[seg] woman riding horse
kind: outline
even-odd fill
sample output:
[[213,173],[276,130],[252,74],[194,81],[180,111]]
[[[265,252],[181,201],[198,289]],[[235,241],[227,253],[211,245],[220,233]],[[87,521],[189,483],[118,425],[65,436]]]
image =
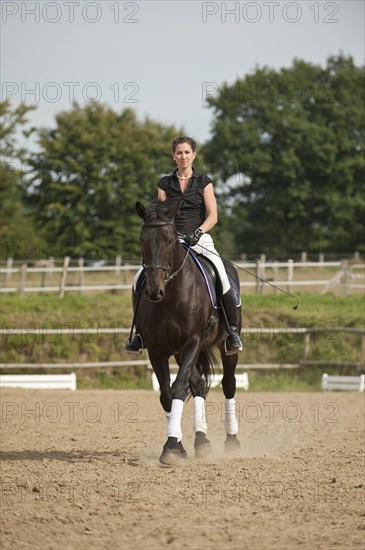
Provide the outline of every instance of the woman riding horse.
[[[193,162],[196,157],[196,143],[191,137],[181,136],[175,138],[172,143],[172,156],[178,168],[171,174],[162,178],[158,183],[158,201],[167,201],[174,203],[181,201],[180,207],[174,219],[177,231],[181,240],[185,241],[187,245],[197,252],[207,257],[214,265],[219,275],[222,287],[222,302],[225,312],[229,328],[225,344],[226,355],[232,355],[243,349],[239,333],[238,313],[236,303],[231,290],[231,286],[223,263],[214,246],[214,242],[209,232],[217,222],[217,205],[212,180],[206,175],[197,174],[193,167]],[[136,325],[136,331],[132,338],[127,341],[125,349],[130,352],[140,352],[143,347],[143,340]],[[142,269],[135,276],[134,291],[137,287],[137,282]]]
[[[236,388],[235,371],[238,359],[238,353],[227,355],[225,351],[226,323],[222,308],[217,308],[211,294],[207,290],[206,282],[197,268],[189,248],[179,242],[174,221],[180,202],[170,205],[165,201],[156,200],[146,207],[142,203],[136,202],[136,212],[143,220],[140,235],[142,258],[146,279],[143,290],[132,294],[135,315],[134,320],[148,348],[148,356],[160,388],[160,402],[165,412],[167,423],[167,439],[159,461],[165,465],[177,464],[188,457],[182,443],[182,418],[184,403],[190,391],[193,398],[194,410],[195,458],[205,458],[211,450],[211,444],[207,437],[205,402],[217,360],[215,349],[219,351],[223,369],[222,387],[225,398],[225,449],[229,452],[238,450],[239,446],[235,396]],[[227,271],[238,293],[239,279],[233,265],[226,262]],[[171,384],[170,360],[173,356],[179,368],[175,379]],[[240,307],[238,310],[238,332],[241,327]]]

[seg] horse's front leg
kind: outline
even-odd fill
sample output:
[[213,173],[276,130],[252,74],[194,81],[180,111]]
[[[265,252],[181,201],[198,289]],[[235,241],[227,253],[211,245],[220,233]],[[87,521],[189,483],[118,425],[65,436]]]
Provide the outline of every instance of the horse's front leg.
[[235,399],[236,385],[235,371],[238,359],[238,355],[226,355],[223,344],[222,343],[219,347],[221,355],[223,367],[223,373],[222,386],[225,397],[225,428],[226,436],[225,447],[226,451],[231,451],[238,450],[240,446],[240,442],[237,438],[238,430],[238,422],[236,414],[236,403]]
[[172,465],[178,463],[187,457],[186,453],[181,443],[182,437],[181,421],[183,412],[183,406],[189,390],[189,382],[192,370],[196,363],[199,352],[200,342],[198,338],[190,340],[188,345],[179,353],[179,370],[176,378],[171,387],[171,394],[172,402],[170,415],[168,419],[167,432],[167,441],[164,446],[163,451],[160,457],[160,462],[167,465]]
[[159,383],[160,391],[160,402],[166,414],[169,415],[171,410],[171,405],[172,401],[170,387],[170,377],[169,364],[168,357],[161,356],[159,352],[154,350],[151,347],[148,351],[150,361]]
[[194,449],[195,449],[195,458],[205,458],[211,451],[211,444],[207,437],[207,429],[206,414],[205,399],[207,391],[205,382],[196,364],[195,363],[192,370],[189,383],[190,389],[193,397],[194,407],[194,414],[193,427],[195,435]]

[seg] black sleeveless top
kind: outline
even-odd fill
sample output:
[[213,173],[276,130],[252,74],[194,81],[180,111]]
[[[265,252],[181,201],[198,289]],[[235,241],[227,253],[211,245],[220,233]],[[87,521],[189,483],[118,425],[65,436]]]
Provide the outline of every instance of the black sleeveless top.
[[204,189],[212,180],[208,176],[196,173],[193,168],[193,174],[189,180],[186,190],[182,193],[176,169],[172,174],[165,176],[159,180],[158,187],[166,193],[166,200],[173,203],[183,198],[181,205],[175,219],[175,223],[177,231],[185,235],[189,235],[198,227],[203,223],[206,218],[206,211],[204,201]]

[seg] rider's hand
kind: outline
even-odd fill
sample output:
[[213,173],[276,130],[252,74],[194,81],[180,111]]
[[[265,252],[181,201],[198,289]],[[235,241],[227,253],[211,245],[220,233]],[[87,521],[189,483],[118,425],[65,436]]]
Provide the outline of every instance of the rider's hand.
[[203,234],[204,232],[200,229],[202,228],[197,228],[193,233],[188,236],[185,237],[185,241],[188,246],[190,247],[194,246],[199,242],[200,238]]

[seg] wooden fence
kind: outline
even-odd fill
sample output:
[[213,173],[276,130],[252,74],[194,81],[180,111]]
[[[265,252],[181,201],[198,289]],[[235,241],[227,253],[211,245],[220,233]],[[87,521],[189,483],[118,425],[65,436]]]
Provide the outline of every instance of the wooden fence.
[[[26,293],[49,293],[56,292],[62,298],[66,292],[77,292],[81,293],[95,291],[130,291],[134,275],[139,268],[139,265],[121,265],[121,258],[117,257],[115,265],[108,265],[86,267],[81,257],[77,266],[70,266],[70,257],[64,257],[63,267],[57,267],[49,262],[40,262],[36,267],[28,267],[26,262],[15,268],[12,261],[8,259],[6,267],[0,268],[2,283],[0,287],[0,293],[18,293],[22,295]],[[263,293],[265,287],[270,287],[265,281],[274,285],[269,288],[275,293],[280,292],[276,287],[283,287],[290,293],[295,288],[310,288],[321,287],[321,295],[336,287],[344,295],[350,295],[354,291],[364,291],[364,274],[365,264],[359,263],[351,263],[346,259],[336,262],[295,262],[290,259],[286,262],[267,262],[263,254],[256,262],[237,262],[241,288],[253,289],[258,294]],[[114,282],[100,281],[100,284],[85,284],[85,274],[101,272],[104,279],[114,273]],[[326,270],[327,278],[294,278],[295,273],[303,274],[305,268],[311,273],[319,269]],[[27,285],[27,278],[34,280],[35,274],[40,274],[40,283],[36,286]],[[78,274],[78,283],[66,284],[72,273]],[[46,285],[46,279],[52,278],[53,283],[58,276],[58,284]],[[10,285],[16,277],[16,285]],[[251,275],[253,280],[245,280]]]
[[[356,368],[364,367],[365,347],[365,329],[352,327],[332,327],[331,329],[323,327],[246,327],[241,330],[243,335],[254,334],[282,335],[293,334],[303,335],[303,357],[297,364],[239,364],[238,368],[251,369],[291,369],[306,365],[312,366],[329,365],[352,366]],[[362,339],[362,354],[359,362],[352,362],[345,360],[328,360],[324,361],[308,359],[310,352],[312,340],[318,339],[319,335],[330,331],[331,335],[349,333],[359,335]],[[0,363],[0,369],[51,369],[121,367],[137,365],[146,365],[147,369],[151,368],[149,360],[145,359],[138,360],[94,362],[50,363]],[[129,328],[78,328],[72,327],[65,329],[28,329],[14,326],[0,329],[0,335],[4,338],[31,334],[40,336],[55,335],[64,335],[71,336],[78,335],[95,334],[99,335],[104,334],[129,334]]]

